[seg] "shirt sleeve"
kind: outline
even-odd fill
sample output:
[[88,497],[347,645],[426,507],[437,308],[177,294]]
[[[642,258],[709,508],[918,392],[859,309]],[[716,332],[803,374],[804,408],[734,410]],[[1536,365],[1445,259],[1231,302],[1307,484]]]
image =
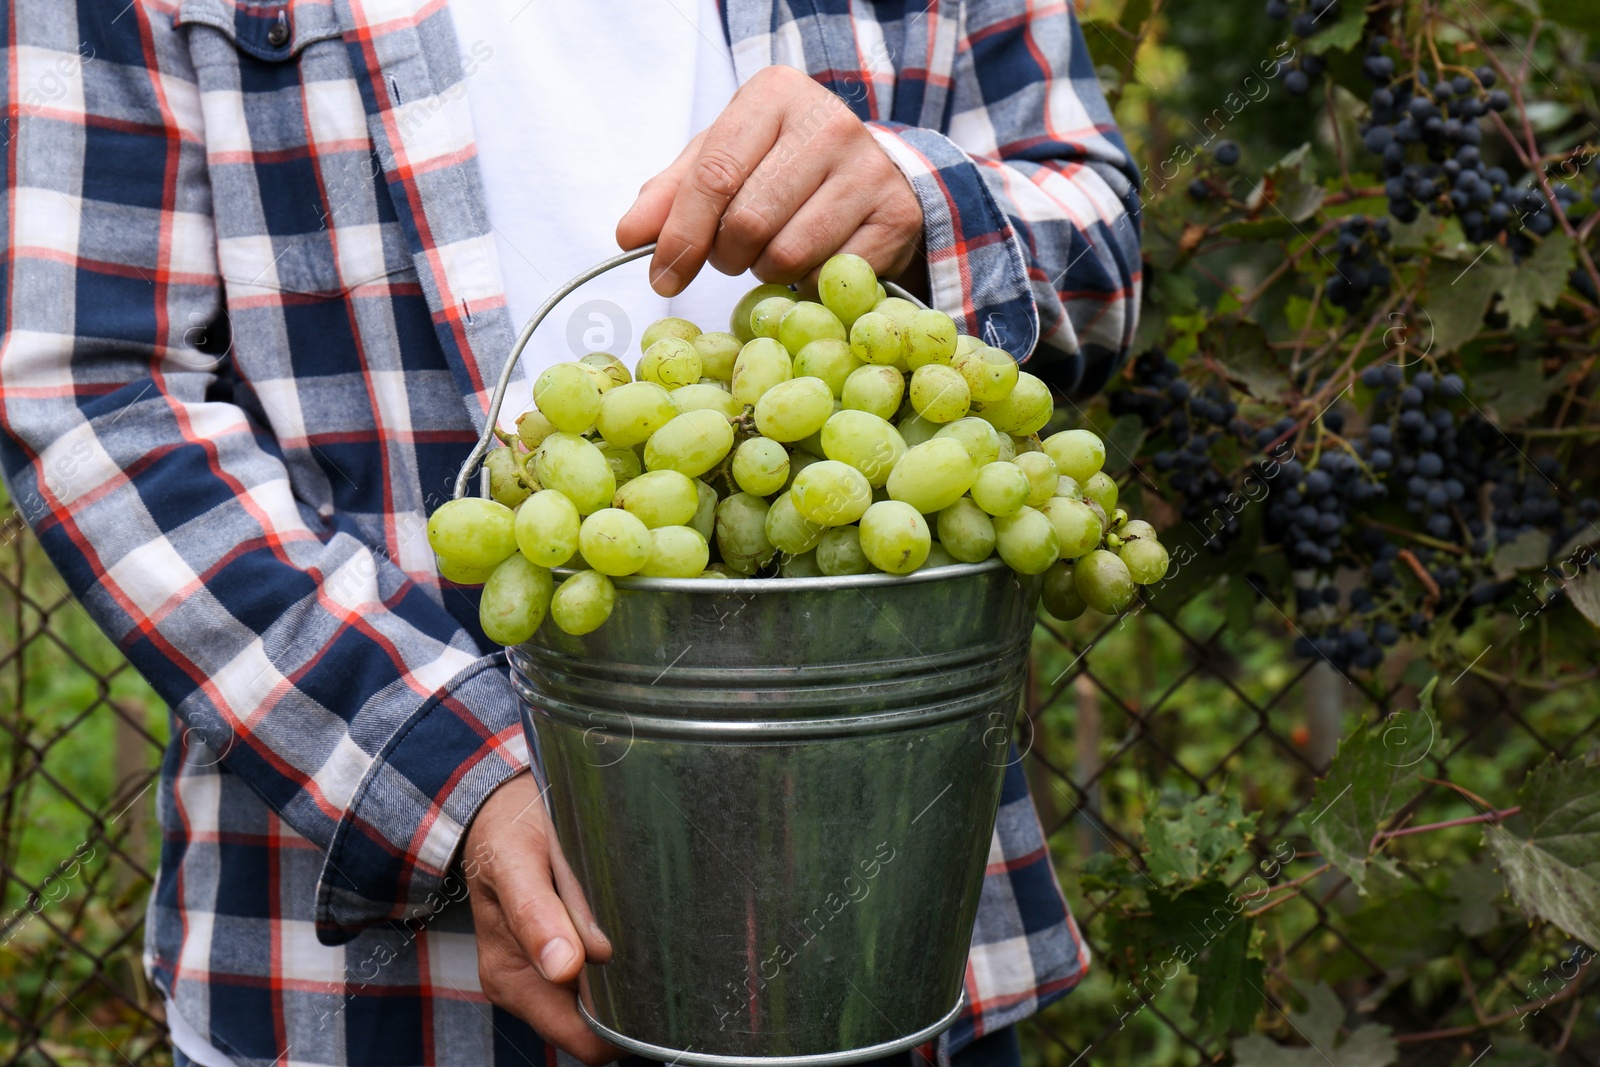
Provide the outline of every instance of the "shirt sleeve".
[[[437,596],[372,547],[349,517],[298,500],[274,436],[231,397],[243,385],[210,336],[223,309],[198,91],[183,42],[155,5],[136,4],[62,24],[52,2],[5,7],[13,89],[1,90],[11,137],[0,157],[6,198],[0,290],[0,454],[13,500],[85,608],[187,727],[178,746],[206,745],[295,830],[325,854],[317,908],[319,936],[338,944],[374,921],[427,913],[476,808],[497,785],[528,765],[517,702],[500,657],[486,657]],[[390,548],[427,535],[421,514],[394,516]],[[16,86],[62,85],[46,98],[30,99]]]
[[1138,174],[1111,117],[1071,4],[1035,5],[1007,1],[962,6],[964,22],[957,39],[947,120],[939,130],[887,122],[869,123],[880,144],[911,182],[925,214],[925,249],[933,305],[964,319],[966,330],[1028,362],[1028,368],[1064,393],[1099,391],[1127,358],[1136,325],[1140,282]]

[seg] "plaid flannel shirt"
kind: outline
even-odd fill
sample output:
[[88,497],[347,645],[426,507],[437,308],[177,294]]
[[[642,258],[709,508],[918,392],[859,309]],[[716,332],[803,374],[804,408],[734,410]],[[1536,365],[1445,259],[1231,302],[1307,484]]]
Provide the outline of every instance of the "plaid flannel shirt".
[[[484,1001],[456,858],[464,827],[487,794],[529,760],[504,662],[479,632],[473,592],[440,582],[423,530],[485,418],[487,393],[513,340],[476,167],[458,46],[442,0],[0,0],[6,47],[0,457],[15,502],[84,606],[174,710],[158,803],[165,841],[146,934],[148,970],[191,1025],[241,1065],[511,1064],[555,1059],[529,1028]],[[1019,0],[921,4],[726,0],[724,21],[741,81],[769,63],[802,68],[846,98],[909,178],[922,202],[933,301],[1065,389],[1098,389],[1126,355],[1138,300],[1136,181],[1068,5]],[[948,1050],[1036,1010],[1080,980],[1088,955],[1066,910],[1022,774],[1008,774],[965,983],[972,1007],[941,1046]]]

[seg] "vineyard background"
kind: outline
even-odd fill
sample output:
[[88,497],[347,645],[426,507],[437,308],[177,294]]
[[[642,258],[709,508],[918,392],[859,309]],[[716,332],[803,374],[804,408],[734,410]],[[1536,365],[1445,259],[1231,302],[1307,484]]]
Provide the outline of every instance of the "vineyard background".
[[[1101,399],[1069,412],[1069,422],[1104,432],[1129,511],[1154,517],[1175,548],[1176,574],[1126,619],[1040,620],[1019,742],[1062,882],[1098,959],[1079,989],[1022,1026],[1029,1067],[1196,1064],[1511,1067],[1600,1063],[1600,1023],[1590,951],[1551,923],[1527,921],[1487,845],[1529,775],[1549,757],[1593,758],[1600,708],[1593,640],[1572,642],[1571,607],[1552,602],[1544,575],[1518,576],[1520,608],[1430,641],[1407,638],[1376,671],[1351,675],[1294,653],[1299,613],[1256,578],[1263,505],[1246,501],[1235,516],[1248,535],[1220,558],[1197,549],[1210,531],[1179,517],[1151,467],[1143,433],[1119,423]],[[139,968],[143,910],[158,849],[150,791],[171,725],[166,711],[73,602],[20,518],[10,519],[0,559],[0,1064],[169,1064],[159,1003]],[[1242,173],[1257,174],[1311,137],[1310,167],[1324,179],[1362,165],[1346,157],[1364,102],[1347,87],[1293,96],[1277,87],[1239,107],[1223,104],[1285,38],[1284,24],[1262,17],[1259,2],[1093,0],[1080,6],[1092,48],[1136,158],[1157,171],[1146,204],[1150,243],[1180,241],[1188,184],[1204,162],[1160,170],[1184,138],[1210,140],[1222,132],[1243,147]],[[1393,797],[1376,860],[1356,887],[1345,867],[1329,868],[1309,835],[1339,797],[1317,787],[1341,739],[1356,736],[1373,724],[1406,795]],[[1222,884],[1247,896],[1229,971],[1219,952],[1151,979],[1164,913],[1129,892],[1174,899]],[[1592,113],[1594,57],[1584,38],[1550,30],[1530,66],[1581,82]],[[1406,14],[1466,18],[1492,36],[1499,18],[1538,23],[1527,5],[1417,2]],[[1205,269],[1239,291],[1252,290],[1272,267],[1225,249]],[[1155,287],[1140,348],[1158,344],[1175,320],[1171,276]],[[1588,145],[1574,104],[1544,106],[1538,121],[1570,147]],[[1235,1010],[1217,1000],[1248,984],[1262,997]]]

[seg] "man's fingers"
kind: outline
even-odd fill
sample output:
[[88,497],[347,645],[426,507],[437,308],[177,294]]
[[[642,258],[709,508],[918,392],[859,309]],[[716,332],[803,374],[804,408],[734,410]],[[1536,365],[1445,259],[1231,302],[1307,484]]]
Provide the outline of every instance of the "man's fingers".
[[698,273],[711,249],[723,214],[751,173],[775,145],[782,114],[747,87],[707,131],[698,152],[682,178],[668,216],[661,228],[650,272],[651,286],[662,296],[674,296]]
[[[576,1009],[576,994],[572,988],[548,983],[515,949],[516,943],[507,936],[492,936],[497,932],[489,928],[489,937],[479,937],[480,975],[485,993],[493,1003],[511,1012],[534,1028],[543,1038],[586,1063],[594,1066],[619,1058],[623,1053],[601,1039],[583,1022]],[[491,927],[496,919],[475,912],[475,921],[482,927]],[[502,912],[499,921],[510,921]]]
[[675,196],[689,167],[697,156],[706,135],[704,131],[693,138],[671,165],[645,183],[634,203],[619,221],[616,231],[616,238],[619,248],[628,250],[639,247],[656,239],[669,214]]
[[794,214],[765,247],[752,265],[752,271],[766,282],[794,283],[804,278],[821,264],[852,235],[872,212],[871,205],[846,175],[836,174],[825,182]]
[[494,893],[513,936],[531,962],[549,982],[566,982],[576,977],[584,961],[583,943],[553,882],[550,866],[542,850],[501,849],[495,860]]
[[587,959],[597,963],[605,963],[612,957],[612,945],[594,918],[584,893],[559,846],[553,845],[550,856],[555,886],[565,904],[567,912],[582,940]]

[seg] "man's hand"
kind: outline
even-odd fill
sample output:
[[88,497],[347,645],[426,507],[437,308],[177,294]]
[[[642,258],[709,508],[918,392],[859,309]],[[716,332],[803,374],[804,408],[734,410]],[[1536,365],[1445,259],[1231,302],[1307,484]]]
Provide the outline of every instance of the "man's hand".
[[468,828],[463,856],[476,934],[481,986],[490,1001],[526,1021],[545,1039],[588,1064],[607,1063],[623,1054],[591,1032],[576,1011],[576,980],[586,958],[602,963],[610,958],[611,946],[593,919],[582,892],[561,851],[534,776],[525,773],[508,780],[487,799]]
[[741,88],[723,112],[665,171],[648,181],[617,227],[617,243],[626,250],[657,240],[650,273],[652,287],[664,297],[678,294],[707,262],[733,276],[751,270],[766,282],[792,283],[805,278],[835,252],[849,252],[864,256],[881,277],[897,278],[912,262],[922,237],[923,214],[910,184],[864,126],[838,97],[795,68],[776,66],[761,70]]

